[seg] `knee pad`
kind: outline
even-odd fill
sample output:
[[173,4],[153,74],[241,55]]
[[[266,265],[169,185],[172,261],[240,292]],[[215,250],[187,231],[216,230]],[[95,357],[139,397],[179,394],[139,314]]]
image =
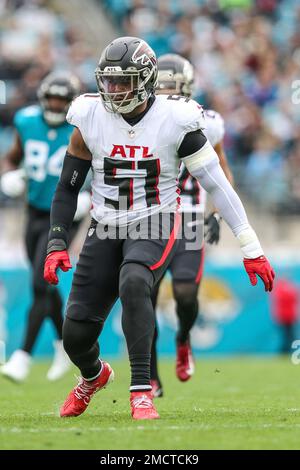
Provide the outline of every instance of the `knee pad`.
[[152,272],[145,266],[141,264],[133,263],[127,263],[122,266],[120,273],[119,284],[119,295],[121,300],[133,300],[138,296],[143,296],[147,294],[151,295],[151,291],[153,286],[154,280]]

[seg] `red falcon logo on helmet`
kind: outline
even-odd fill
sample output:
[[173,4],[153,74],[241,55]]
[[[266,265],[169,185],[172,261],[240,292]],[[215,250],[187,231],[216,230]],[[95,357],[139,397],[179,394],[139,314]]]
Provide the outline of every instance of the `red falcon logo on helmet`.
[[149,64],[151,61],[154,65],[156,62],[155,55],[152,49],[145,42],[141,42],[138,46],[133,55],[131,59],[133,63],[137,63],[140,62],[142,66],[143,65],[145,66]]

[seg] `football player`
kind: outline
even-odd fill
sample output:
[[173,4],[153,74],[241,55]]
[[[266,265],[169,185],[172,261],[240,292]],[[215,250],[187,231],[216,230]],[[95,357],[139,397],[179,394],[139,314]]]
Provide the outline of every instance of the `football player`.
[[180,225],[177,179],[179,160],[183,161],[189,171],[211,195],[214,203],[240,243],[244,258],[244,263],[253,285],[257,283],[256,274],[262,278],[266,291],[272,290],[274,273],[264,254],[256,234],[249,224],[242,204],[220,167],[218,156],[202,131],[204,124],[202,108],[194,101],[178,96],[154,95],[157,79],[157,64],[155,53],[144,40],[132,37],[120,37],[109,44],[102,53],[96,72],[99,94],[81,96],[74,101],[67,115],[67,121],[75,126],[67,151],[60,180],[56,190],[51,210],[51,226],[44,272],[45,279],[52,284],[58,284],[57,269],[68,270],[70,266],[68,251],[68,235],[76,208],[77,195],[91,166],[93,170],[91,224],[74,275],[63,328],[64,347],[73,363],[80,369],[81,377],[78,384],[69,394],[60,411],[62,417],[78,416],[84,412],[94,394],[108,385],[114,378],[113,370],[107,362],[100,360],[98,338],[108,315],[118,296],[122,304],[122,326],[126,339],[131,369],[130,402],[133,420],[160,418],[153,403],[150,380],[151,348],[155,324],[155,315],[151,298],[152,290],[167,268],[175,251]]
[[[198,302],[197,297],[203,270],[204,250],[202,237],[193,249],[186,249],[187,243],[191,243],[192,235],[192,230],[188,230],[191,224],[199,232],[203,227],[206,196],[197,179],[192,177],[182,162],[179,175],[179,186],[181,190],[181,202],[182,222],[184,227],[183,234],[169,268],[172,278],[172,285],[176,306],[179,327],[176,339],[176,375],[180,381],[188,381],[194,373],[194,362],[190,342],[190,331],[198,317]],[[158,79],[157,94],[177,95],[189,98],[193,95],[194,77],[194,68],[190,62],[177,54],[166,54],[158,58]],[[228,180],[233,184],[233,177],[229,167],[223,146],[224,128],[224,122],[220,114],[213,110],[204,110],[205,124],[204,134],[212,145],[219,158],[220,164]],[[158,373],[156,344],[158,333],[156,324],[151,356],[151,378],[152,392],[155,397],[163,396],[162,384]],[[220,216],[215,209],[205,220],[207,226],[206,237],[208,243],[218,243],[220,230]],[[157,283],[154,289],[152,298],[154,309],[156,306],[160,283]]]
[[[14,352],[8,362],[1,367],[1,373],[6,377],[21,383],[27,376],[30,370],[32,351],[44,319],[49,315],[54,325],[58,339],[54,344],[55,352],[53,362],[47,374],[48,380],[55,380],[61,377],[69,368],[70,362],[64,351],[62,341],[63,306],[61,296],[57,288],[48,286],[43,277],[43,266],[46,253],[48,232],[50,228],[50,209],[53,196],[61,172],[63,160],[73,127],[65,121],[67,112],[72,101],[80,92],[80,82],[76,77],[67,73],[53,73],[46,77],[41,84],[38,92],[39,104],[21,109],[16,114],[14,119],[15,133],[14,144],[2,162],[2,168],[3,174],[0,181],[1,190],[8,196],[15,197],[21,194],[27,183],[27,224],[25,240],[27,253],[32,269],[32,278],[33,300],[28,317],[24,341],[22,347]],[[81,209],[89,203],[86,194],[81,197]],[[72,229],[71,236],[75,233],[75,225]]]

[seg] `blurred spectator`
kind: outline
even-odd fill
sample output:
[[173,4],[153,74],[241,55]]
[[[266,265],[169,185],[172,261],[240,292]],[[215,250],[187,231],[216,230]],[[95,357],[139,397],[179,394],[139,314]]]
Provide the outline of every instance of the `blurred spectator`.
[[297,285],[289,279],[282,278],[276,280],[271,298],[271,309],[273,318],[281,330],[282,342],[280,352],[283,354],[287,354],[291,352],[291,346],[296,337],[295,327],[298,319],[299,299],[299,293]]
[[0,80],[5,81],[6,93],[6,105],[0,104],[0,158],[10,146],[13,132],[11,127],[13,116],[19,108],[36,102],[36,91],[41,81],[50,71],[58,69],[69,69],[78,75],[87,89],[95,91],[94,69],[96,61],[88,47],[81,37],[79,30],[74,28],[51,8],[51,2],[47,0],[0,0]]
[[288,194],[287,188],[285,182],[285,176],[286,166],[279,140],[274,137],[268,130],[262,130],[260,134],[256,137],[253,151],[250,155],[246,167],[246,187],[252,195],[252,197],[257,204],[262,204],[267,208],[271,204],[285,199],[286,193]]

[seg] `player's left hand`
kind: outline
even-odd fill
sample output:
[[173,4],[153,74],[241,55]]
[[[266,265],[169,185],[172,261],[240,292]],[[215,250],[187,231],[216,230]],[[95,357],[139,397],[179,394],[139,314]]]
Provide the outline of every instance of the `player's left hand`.
[[212,212],[209,216],[205,218],[205,225],[207,228],[206,227],[205,238],[208,244],[218,244],[220,236],[220,226],[221,218],[217,212]]
[[266,293],[267,291],[271,292],[273,288],[273,284],[275,276],[275,273],[269,262],[265,256],[260,256],[260,257],[253,259],[244,258],[244,264],[245,268],[251,283],[254,287],[257,283],[257,279],[256,275],[258,275],[262,280],[264,284]]
[[68,252],[65,250],[60,251],[54,251],[48,254],[45,261],[44,270],[44,278],[47,283],[54,285],[58,285],[58,278],[56,272],[58,268],[65,272],[72,268],[69,258]]

